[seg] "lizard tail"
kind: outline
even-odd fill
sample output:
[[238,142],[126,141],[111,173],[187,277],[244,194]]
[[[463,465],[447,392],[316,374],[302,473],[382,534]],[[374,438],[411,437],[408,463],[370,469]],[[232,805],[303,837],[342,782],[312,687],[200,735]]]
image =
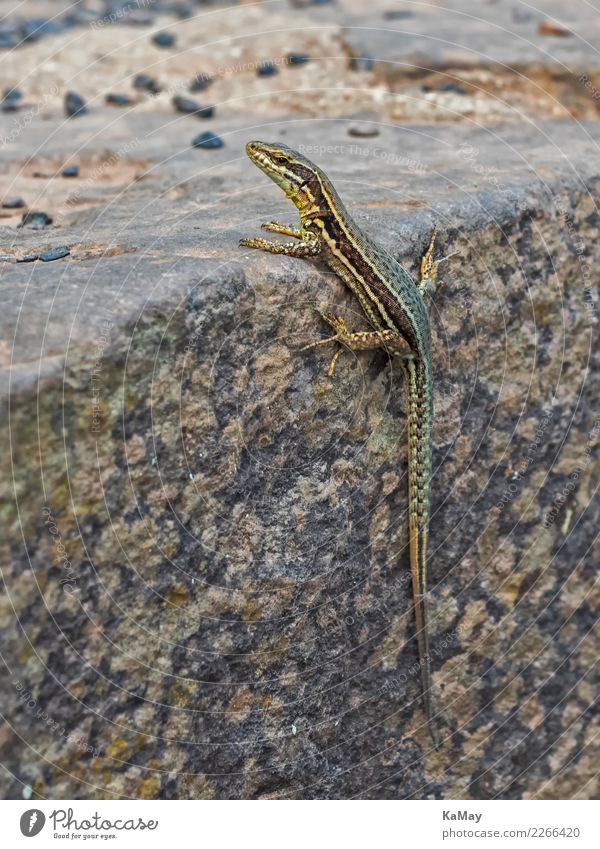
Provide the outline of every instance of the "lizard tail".
[[432,440],[431,431],[433,411],[432,406],[431,380],[422,362],[408,359],[406,363],[409,399],[408,414],[409,550],[418,647],[424,707],[430,735],[435,747],[440,744],[434,717],[435,711],[432,691],[428,633],[427,586],[427,556],[432,458]]

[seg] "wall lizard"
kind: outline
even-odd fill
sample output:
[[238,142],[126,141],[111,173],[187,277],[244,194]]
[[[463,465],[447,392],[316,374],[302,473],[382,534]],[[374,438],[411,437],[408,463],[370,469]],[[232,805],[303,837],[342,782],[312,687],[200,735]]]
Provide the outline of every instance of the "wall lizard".
[[438,261],[433,260],[435,232],[421,262],[418,284],[402,266],[357,226],[325,174],[301,154],[282,144],[250,141],[245,149],[251,160],[281,188],[297,208],[300,218],[300,228],[272,222],[262,225],[265,230],[291,237],[296,241],[285,242],[254,238],[241,239],[240,245],[294,257],[320,257],[346,284],[358,300],[372,328],[368,331],[350,332],[341,317],[329,314],[321,316],[334,329],[334,334],[303,349],[331,343],[339,343],[327,369],[329,377],[333,374],[340,352],[345,349],[364,350],[381,347],[400,360],[408,389],[408,485],[410,562],[424,706],[430,735],[436,747],[439,741],[434,715],[428,639],[427,592],[427,557],[432,459],[433,396],[430,323],[424,295],[435,291]]

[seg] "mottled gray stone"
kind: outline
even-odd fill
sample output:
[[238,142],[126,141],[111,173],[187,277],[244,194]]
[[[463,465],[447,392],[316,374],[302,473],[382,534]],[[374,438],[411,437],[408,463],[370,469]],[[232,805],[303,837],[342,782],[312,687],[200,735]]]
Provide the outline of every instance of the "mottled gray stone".
[[[569,75],[587,70],[599,71],[600,57],[596,46],[600,37],[600,19],[595,8],[579,0],[567,4],[559,0],[547,0],[537,8],[520,2],[483,3],[478,0],[449,0],[442,5],[430,4],[416,4],[408,16],[396,20],[383,16],[377,23],[372,8],[356,15],[341,36],[354,55],[372,54],[380,64],[390,63],[387,74],[397,76],[439,69],[495,68],[500,71],[512,69],[529,73],[536,67]],[[570,36],[543,35],[543,23],[553,21]]]
[[[457,252],[444,268],[446,282],[433,304],[436,395],[434,510],[431,532],[432,650],[443,746],[432,752],[423,722],[406,553],[406,435],[402,378],[382,352],[343,357],[334,382],[325,378],[327,352],[298,353],[297,348],[327,333],[313,307],[342,312],[352,326],[365,327],[358,308],[339,282],[317,264],[243,250],[236,243],[270,219],[295,220],[289,201],[242,156],[250,117],[218,125],[227,147],[217,151],[190,150],[178,124],[153,113],[125,118],[136,149],[120,157],[112,183],[87,186],[78,203],[42,234],[3,227],[5,248],[24,254],[65,243],[72,253],[64,263],[2,266],[3,417],[11,425],[3,449],[2,547],[3,724],[0,733],[3,796],[20,797],[25,783],[42,797],[242,798],[275,797],[455,798],[596,797],[598,730],[595,621],[598,604],[595,560],[599,374],[593,331],[598,319],[598,126],[556,122],[475,131],[467,126],[383,126],[377,139],[348,141],[349,120],[298,122],[269,120],[252,135],[323,148],[311,154],[328,173],[360,224],[414,271],[435,222],[440,227],[439,253]],[[43,156],[59,158],[69,129],[47,140]],[[46,130],[33,125],[17,155],[27,157]],[[91,158],[110,142],[101,132],[86,152]]]

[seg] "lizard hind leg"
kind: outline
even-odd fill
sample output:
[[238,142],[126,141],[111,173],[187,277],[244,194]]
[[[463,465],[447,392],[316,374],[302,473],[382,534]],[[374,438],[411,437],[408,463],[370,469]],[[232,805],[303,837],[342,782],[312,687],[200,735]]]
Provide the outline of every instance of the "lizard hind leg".
[[328,337],[309,344],[299,350],[303,351],[333,343],[337,343],[338,347],[330,361],[327,372],[328,377],[332,376],[340,356],[344,349],[356,351],[383,348],[394,354],[404,354],[410,351],[407,343],[395,332],[391,330],[365,331],[349,331],[342,317],[330,314],[320,313],[321,317],[335,331],[334,335]]

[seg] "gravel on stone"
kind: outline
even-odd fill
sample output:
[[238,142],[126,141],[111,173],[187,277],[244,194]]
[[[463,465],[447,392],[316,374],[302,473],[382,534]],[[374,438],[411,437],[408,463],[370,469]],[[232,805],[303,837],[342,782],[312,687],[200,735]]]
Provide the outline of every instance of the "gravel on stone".
[[70,252],[69,248],[65,246],[58,246],[47,251],[41,252],[39,255],[39,259],[45,262],[48,262],[60,259],[69,256]]
[[66,115],[70,117],[74,117],[82,115],[87,112],[87,106],[83,98],[75,92],[70,91],[65,95],[64,106]]
[[31,227],[34,229],[43,229],[53,223],[53,218],[44,211],[39,211],[33,210],[23,214],[21,222],[19,226],[22,227]]
[[221,148],[224,146],[224,142],[221,137],[214,133],[209,131],[206,131],[194,137],[192,141],[192,146],[196,148],[213,149]]

